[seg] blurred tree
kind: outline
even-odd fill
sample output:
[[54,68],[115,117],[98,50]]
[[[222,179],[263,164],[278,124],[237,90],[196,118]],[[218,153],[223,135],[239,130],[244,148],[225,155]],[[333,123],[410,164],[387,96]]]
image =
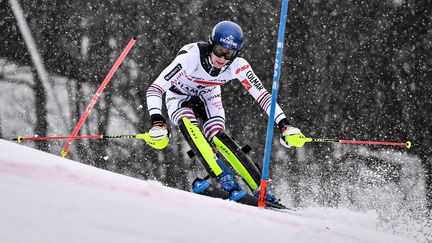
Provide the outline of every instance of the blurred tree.
[[[50,81],[42,60],[33,37],[33,30],[28,26],[25,14],[19,2],[10,0],[9,2],[9,6],[12,11],[17,24],[18,24],[19,34],[23,39],[27,52],[30,53],[32,74],[34,82],[35,100],[34,106],[36,114],[35,125],[35,135],[43,137],[47,135],[48,126],[47,115],[47,98],[46,91],[51,90]],[[41,141],[41,143],[37,143],[36,148],[45,151],[48,149],[48,143],[45,141]]]
[[[47,115],[46,102],[46,91],[33,67],[34,86],[33,86],[35,93],[35,109],[36,119],[34,129],[34,134],[42,137],[47,136],[48,126]],[[48,141],[42,141],[37,143],[36,144],[36,148],[40,150],[49,152]]]
[[0,35],[0,42],[3,48],[0,48],[0,56],[9,59],[14,60],[14,62],[24,65],[31,65],[30,57],[27,51],[24,43],[19,31],[16,20],[13,14],[8,1],[0,1],[0,28],[3,32],[8,34]]

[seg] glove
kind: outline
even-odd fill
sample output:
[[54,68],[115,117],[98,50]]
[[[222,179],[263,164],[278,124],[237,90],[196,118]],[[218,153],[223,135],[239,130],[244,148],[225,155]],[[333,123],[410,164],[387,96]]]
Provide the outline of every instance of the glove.
[[285,125],[281,130],[282,134],[280,138],[280,143],[284,146],[288,148],[291,148],[292,146],[297,147],[302,147],[306,141],[306,140],[305,136],[301,133],[300,129],[294,127],[289,125]]
[[156,114],[151,116],[152,123],[152,127],[150,129],[148,133],[143,134],[139,134],[135,137],[143,139],[147,144],[154,148],[159,149],[163,149],[168,146],[169,140],[169,132],[167,128],[167,125],[164,118],[160,114]]
[[158,124],[154,124],[151,128],[148,133],[149,133],[150,138],[157,141],[162,140],[168,137],[168,133],[167,126],[165,123],[162,123]]

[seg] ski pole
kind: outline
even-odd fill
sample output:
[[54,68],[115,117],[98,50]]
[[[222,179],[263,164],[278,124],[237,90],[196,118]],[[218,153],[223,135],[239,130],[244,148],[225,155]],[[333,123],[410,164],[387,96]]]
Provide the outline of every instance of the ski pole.
[[129,42],[121,54],[118,58],[105,78],[92,98],[86,109],[82,115],[80,119],[76,125],[71,135],[66,144],[61,152],[61,157],[66,157],[67,153],[79,131],[84,122],[87,117],[100,96],[108,83],[130,50],[135,43],[137,39],[137,37],[133,37]]
[[306,143],[307,142],[326,143],[337,143],[350,144],[371,145],[395,146],[410,148],[412,147],[412,143],[409,141],[403,142],[399,142],[379,141],[374,141],[354,140],[333,139],[319,138],[304,138]]
[[[117,138],[122,139],[133,139],[137,138],[138,139],[142,139],[142,134],[139,134],[135,135],[89,135],[75,136],[74,139],[113,139]],[[60,136],[40,137],[23,137],[19,136],[16,138],[11,139],[14,141],[18,141],[18,143],[20,143],[26,141],[37,141],[56,140],[60,140],[69,139],[73,137],[71,136]]]
[[75,137],[69,136],[62,136],[40,137],[24,137],[19,136],[11,140],[18,141],[18,143],[25,141],[36,141],[53,140],[74,139],[140,139],[145,140],[146,144],[156,149],[163,149],[167,147],[169,142],[169,137],[167,136],[164,138],[159,140],[155,140],[151,137],[149,133],[142,133],[144,134],[128,135],[89,135],[73,136]]

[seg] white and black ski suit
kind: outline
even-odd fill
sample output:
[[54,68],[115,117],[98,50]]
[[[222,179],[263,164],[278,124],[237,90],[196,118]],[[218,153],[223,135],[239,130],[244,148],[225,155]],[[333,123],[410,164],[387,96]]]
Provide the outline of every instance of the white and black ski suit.
[[[248,62],[243,57],[236,57],[229,65],[225,65],[222,69],[217,69],[212,65],[209,53],[210,44],[202,42],[188,44],[184,46],[170,65],[163,70],[159,76],[150,86],[146,94],[148,110],[151,115],[162,115],[162,98],[164,93],[166,93],[165,99],[168,113],[170,120],[176,124],[184,117],[196,124],[196,115],[193,109],[199,102],[205,117],[203,127],[203,133],[209,141],[219,131],[225,129],[225,113],[222,103],[221,90],[220,86],[233,80],[239,80],[247,90],[268,114],[270,110],[271,94],[267,92],[260,80],[256,75]],[[282,121],[286,121],[286,116],[278,105],[276,105],[275,121],[276,125]]]

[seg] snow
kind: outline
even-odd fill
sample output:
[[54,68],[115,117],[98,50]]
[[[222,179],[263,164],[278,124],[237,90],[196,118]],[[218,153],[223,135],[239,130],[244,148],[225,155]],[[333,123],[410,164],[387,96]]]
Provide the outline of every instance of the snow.
[[379,228],[377,216],[372,212],[363,213],[353,212],[347,209],[311,208],[299,209],[295,211],[277,211],[257,208],[219,199],[210,198],[167,187],[156,181],[144,181],[96,168],[0,139],[0,241],[9,243],[20,242],[46,243],[53,242],[175,242],[342,242],[414,242],[414,241],[387,233]]

